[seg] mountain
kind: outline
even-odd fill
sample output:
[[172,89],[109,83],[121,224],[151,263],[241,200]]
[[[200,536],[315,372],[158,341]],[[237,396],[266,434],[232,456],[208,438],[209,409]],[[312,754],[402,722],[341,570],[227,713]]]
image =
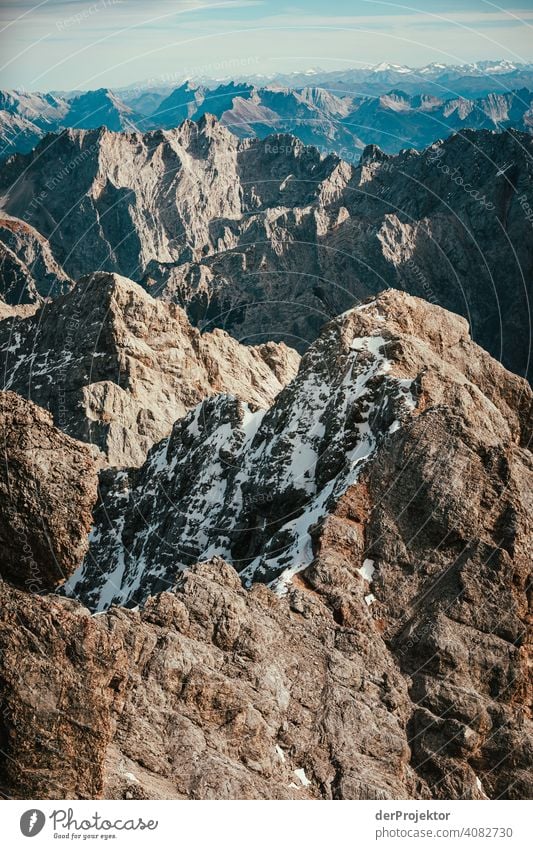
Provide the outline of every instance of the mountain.
[[247,99],[253,94],[253,87],[245,84],[236,85],[232,82],[219,86],[215,90],[210,91],[201,86],[196,86],[187,81],[173,91],[168,97],[163,100],[151,117],[150,124],[165,128],[172,128],[177,126],[185,120],[194,116],[198,119],[207,113],[219,115],[232,107],[235,98]]
[[[73,279],[100,269],[132,278],[151,293],[184,306],[194,324],[209,329],[221,327],[249,345],[276,339],[303,351],[317,335],[324,321],[388,286],[403,289],[468,317],[474,339],[515,372],[529,375],[529,292],[533,269],[531,214],[533,203],[531,173],[532,137],[514,132],[464,131],[419,153],[410,149],[393,158],[370,146],[355,166],[326,155],[288,135],[239,140],[208,114],[197,123],[188,120],[174,130],[121,134],[104,131],[70,131],[44,139],[32,154],[13,156],[2,169],[0,188],[5,212],[25,219],[47,239],[56,260]],[[46,203],[31,203],[43,195]]]
[[454,65],[434,63],[418,68],[384,62],[377,65],[369,65],[350,69],[326,71],[318,69],[300,73],[262,75],[247,77],[248,81],[260,86],[269,85],[280,85],[295,88],[311,85],[326,88],[336,93],[353,94],[357,96],[380,96],[391,89],[399,87],[410,95],[434,95],[445,98],[456,97],[474,98],[483,97],[492,92],[508,93],[514,89],[527,88],[533,90],[533,63],[513,63],[506,60],[489,61]]
[[10,113],[4,110],[0,110],[0,157],[4,158],[17,151],[22,152],[29,152],[35,147],[43,135],[42,130],[30,121],[18,115]]
[[25,589],[27,593],[41,593],[54,588],[69,576],[87,549],[93,507],[96,502],[99,464],[96,449],[71,439],[53,426],[51,416],[39,407],[12,392],[0,392],[0,427],[4,458],[0,470],[0,543],[2,554],[1,577]]
[[65,128],[79,128],[90,129],[105,126],[113,131],[134,130],[143,121],[143,115],[121,101],[110,89],[101,89],[79,93],[69,99],[51,94],[32,93],[16,91],[0,91],[0,157],[4,158],[15,152],[27,152],[33,149],[41,138],[51,132],[57,132]]
[[142,124],[143,128],[158,127],[173,128],[189,117],[196,121],[207,113],[213,114],[238,137],[256,136],[263,138],[274,132],[291,133],[307,144],[313,144],[325,152],[333,152],[353,162],[366,144],[377,144],[388,153],[396,153],[407,147],[422,148],[465,128],[480,129],[499,129],[507,127],[529,132],[533,126],[533,94],[527,89],[490,94],[483,98],[469,99],[458,96],[448,97],[423,94],[410,95],[401,89],[388,90],[378,96],[349,96],[341,89],[338,95],[325,88],[309,86],[300,89],[275,86],[254,87],[246,83],[221,85],[213,89],[193,86],[188,82],[180,86],[159,105],[153,115]]
[[39,139],[47,132],[55,131],[60,127],[68,108],[64,100],[51,94],[44,94],[16,91],[0,90],[0,157],[4,157],[15,151],[26,152],[34,148]]
[[[178,88],[161,103],[153,115],[145,122],[144,127],[175,127],[187,118],[197,121],[206,114],[212,114],[240,138],[255,136],[262,138],[276,131],[291,132],[307,144],[314,144],[326,151],[334,150],[338,151],[344,146],[351,147],[354,142],[353,136],[342,124],[340,119],[349,112],[349,104],[325,90],[307,88],[300,92],[288,88],[276,87],[255,88],[245,83],[240,84],[230,83],[207,89],[202,86],[196,87],[187,82]],[[359,141],[358,148],[364,147]]]
[[74,128],[91,129],[104,126],[113,131],[136,130],[136,122],[143,117],[135,113],[133,109],[125,104],[111,90],[102,88],[94,91],[89,91],[79,95],[69,101],[69,107],[62,121],[62,126]]
[[63,294],[70,288],[72,282],[54,258],[47,240],[34,228],[24,221],[8,216],[0,216],[0,302],[4,305],[16,306],[28,304],[39,304],[45,299]]
[[48,130],[62,119],[66,113],[67,109],[66,101],[62,98],[49,94],[23,91],[3,90],[0,94],[0,110],[9,114],[17,115],[31,122],[42,129]]
[[202,334],[190,325],[183,310],[178,306],[157,301],[131,281],[113,274],[99,273],[83,278],[68,294],[42,306],[35,315],[0,322],[0,360],[4,377],[3,388],[13,390],[50,411],[56,425],[73,437],[93,444],[103,451],[111,465],[141,464],[153,443],[169,433],[174,422],[205,397],[215,393],[230,392],[255,406],[268,404],[296,372],[299,356],[283,344],[268,343],[254,347],[244,346],[220,330]]
[[[226,395],[206,400],[175,425],[170,437],[155,447],[140,469],[103,470],[85,565],[74,575],[71,556],[87,523],[87,501],[94,502],[96,466],[89,449],[54,429],[47,414],[9,392],[0,397],[0,426],[7,434],[0,480],[0,536],[26,539],[42,593],[27,592],[28,563],[21,559],[0,583],[0,674],[5,758],[0,768],[0,791],[11,798],[98,798],[463,799],[532,798],[530,692],[525,641],[531,524],[531,389],[471,341],[466,320],[400,292],[389,291],[330,322],[302,360],[297,377],[261,413]],[[76,600],[53,593],[57,576],[41,569],[41,528],[59,524],[58,563],[98,615]],[[74,533],[62,536],[67,504]],[[10,506],[12,499],[23,508],[24,525]],[[9,469],[24,470],[6,486]],[[207,561],[179,571],[198,556]],[[109,607],[114,598],[131,607]],[[65,499],[56,498],[62,480]]]
[[[528,415],[531,411],[531,393],[522,379],[511,377],[468,339],[468,324],[463,320],[389,289],[368,305],[355,308],[328,325],[303,358],[298,375],[267,410],[253,411],[245,402],[223,395],[207,400],[175,425],[172,435],[151,450],[144,466],[129,473],[121,470],[105,480],[105,496],[93,533],[87,561],[70,580],[67,591],[93,609],[102,610],[112,603],[131,606],[175,582],[178,569],[217,555],[232,563],[246,582],[263,581],[281,591],[294,575],[311,564],[319,536],[317,526],[357,482],[365,467],[390,450],[397,431],[421,430],[411,421],[446,398],[455,416],[461,414],[491,442],[496,430],[506,443],[527,442]],[[424,342],[413,341],[413,331],[424,321]],[[464,381],[482,388],[479,396],[463,386]],[[441,426],[450,428],[449,409]],[[426,381],[424,368],[432,372]]]
[[[210,89],[232,82],[250,84],[257,88],[263,88],[271,86],[298,89],[309,86],[323,88],[352,95],[379,96],[396,87],[400,87],[411,95],[431,94],[446,98],[459,96],[469,98],[483,97],[493,91],[506,93],[523,87],[533,90],[533,63],[521,63],[495,59],[457,65],[434,62],[421,67],[414,67],[385,62],[372,65],[361,64],[356,68],[325,70],[321,68],[311,68],[301,72],[251,74],[247,73],[224,79],[214,79],[202,74],[195,78],[195,85]],[[163,83],[160,78],[141,81],[116,91],[123,101],[134,106],[134,100],[155,95],[161,98],[168,95],[173,87],[172,82]],[[172,77],[179,86],[189,82],[186,76],[176,74]]]
[[[387,153],[396,153],[407,147],[421,148],[462,129],[494,129],[511,128],[531,133],[533,124],[533,72],[518,85],[507,88],[498,85],[471,97],[445,85],[409,86],[410,72],[400,69],[372,71],[373,79],[382,79],[376,92],[347,87],[343,81],[321,85],[310,75],[286,85],[230,81],[209,86],[186,81],[165,95],[160,88],[154,91],[126,90],[123,94],[103,89],[66,96],[0,92],[0,154],[6,156],[14,151],[29,152],[46,132],[70,128],[96,128],[103,126],[113,131],[127,131],[175,128],[188,118],[197,121],[207,114],[213,114],[238,137],[266,137],[274,132],[291,133],[307,144],[315,144],[323,153],[332,152],[353,163],[367,144],[379,144]],[[425,69],[420,70],[420,79],[431,81],[434,77]]]

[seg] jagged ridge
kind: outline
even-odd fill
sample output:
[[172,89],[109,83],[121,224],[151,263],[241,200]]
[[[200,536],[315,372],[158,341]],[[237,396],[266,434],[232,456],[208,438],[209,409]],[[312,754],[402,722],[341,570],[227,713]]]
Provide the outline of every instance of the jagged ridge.
[[[466,131],[419,154],[409,150],[392,159],[370,147],[356,166],[325,156],[288,135],[239,141],[213,118],[205,115],[198,124],[187,120],[179,129],[143,134],[116,134],[105,131],[70,131],[58,137],[48,137],[30,157],[16,157],[3,168],[2,184],[7,212],[27,219],[49,239],[56,259],[73,278],[99,268],[129,276],[155,294],[184,306],[195,324],[221,327],[250,343],[279,338],[302,351],[316,337],[324,321],[388,286],[403,289],[469,317],[474,338],[516,373],[529,374],[530,310],[528,296],[533,264],[530,248],[532,196],[530,173],[531,137],[521,134]],[[29,199],[45,191],[46,202],[29,208]],[[51,173],[57,181],[53,193],[46,190]]]
[[208,395],[228,391],[258,407],[268,404],[295,373],[299,360],[297,353],[283,344],[267,343],[253,347],[242,345],[221,330],[202,334],[190,325],[181,307],[155,300],[134,282],[114,274],[101,273],[82,278],[69,294],[43,305],[36,314],[27,318],[17,318],[0,323],[0,348],[4,388],[14,390],[51,411],[56,424],[72,436],[98,446],[112,465],[140,464],[156,440],[169,433],[175,420]]

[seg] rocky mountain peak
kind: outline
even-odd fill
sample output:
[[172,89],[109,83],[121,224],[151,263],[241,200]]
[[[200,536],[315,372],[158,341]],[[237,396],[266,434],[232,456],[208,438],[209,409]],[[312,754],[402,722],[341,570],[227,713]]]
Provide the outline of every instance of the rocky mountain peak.
[[[25,592],[32,569],[15,552],[0,584],[0,658],[6,759],[0,770],[1,792],[14,797],[119,798],[447,799],[530,798],[531,693],[526,651],[532,461],[527,446],[532,397],[530,388],[471,341],[465,319],[398,291],[387,291],[330,321],[303,358],[297,375],[264,410],[224,393],[206,399],[175,424],[170,435],[154,447],[140,468],[101,470],[87,557],[57,595]],[[83,552],[96,486],[96,465],[89,449],[54,428],[48,414],[17,396],[5,392],[3,484],[0,476],[0,536],[8,541],[23,534],[39,572],[50,559],[41,527],[57,541],[54,553],[66,576]],[[158,343],[150,322],[151,300],[132,283],[103,275],[91,293],[116,325],[124,312],[134,347]],[[54,586],[61,571],[47,567],[45,588]],[[268,362],[280,362],[282,348],[268,345]],[[174,338],[176,326],[158,312],[157,318]],[[79,286],[61,300],[77,297],[83,303]]]
[[362,166],[370,164],[374,162],[386,162],[390,157],[385,153],[375,144],[369,144],[362,151],[359,163]]
[[[261,580],[283,591],[294,574],[306,569],[315,558],[317,528],[390,446],[394,446],[422,415],[430,427],[433,415],[465,420],[494,449],[502,440],[509,445],[519,443],[530,415],[531,394],[525,381],[506,372],[471,342],[466,321],[402,293],[389,291],[330,322],[303,358],[296,378],[283,390],[265,413],[226,395],[207,400],[174,426],[171,436],[152,449],[144,467],[106,479],[106,494],[93,532],[90,552],[85,563],[69,583],[67,590],[101,611],[112,602],[130,605],[175,582],[178,569],[217,554],[234,564],[245,582]],[[106,574],[92,564],[109,563]]]
[[228,391],[255,405],[267,405],[295,373],[299,359],[297,354],[285,345],[272,343],[251,347],[242,345],[221,330],[203,334],[191,326],[183,309],[154,299],[136,283],[118,275],[101,272],[81,279],[71,292],[42,307],[36,315],[0,323],[0,345],[4,374],[8,375],[6,386],[33,400],[52,412],[57,425],[76,438],[93,443],[103,450],[112,465],[140,464],[153,443],[169,432],[175,420],[209,394]]
[[107,88],[101,88],[96,90],[85,92],[75,97],[69,101],[69,108],[64,120],[64,125],[70,127],[90,129],[99,127],[103,125],[112,131],[119,131],[130,128],[135,130],[135,122],[138,117],[131,108],[121,101],[114,92]]

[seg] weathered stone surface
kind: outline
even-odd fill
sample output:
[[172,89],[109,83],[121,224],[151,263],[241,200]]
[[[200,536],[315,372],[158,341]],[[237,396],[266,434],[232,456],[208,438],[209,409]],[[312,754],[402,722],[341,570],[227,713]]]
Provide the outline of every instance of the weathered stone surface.
[[[141,608],[112,607],[94,615],[74,599],[31,594],[0,584],[1,745],[7,756],[0,772],[1,792],[19,798],[399,798],[434,799],[533,798],[531,695],[527,627],[532,531],[531,389],[469,340],[467,322],[403,293],[389,292],[331,322],[303,359],[297,378],[279,395],[254,429],[242,402],[209,399],[177,425],[163,447],[158,445],[140,470],[102,473],[102,498],[124,550],[135,556],[101,581],[114,555],[102,517],[98,515],[81,593],[95,606],[109,604],[118,586],[129,604],[144,597]],[[205,561],[180,574],[187,534],[174,543],[174,567],[154,541],[179,523],[179,501],[164,498],[161,481],[180,499],[187,518],[204,527]],[[277,593],[262,582],[243,587],[242,578],[274,582]],[[200,478],[210,472],[212,489],[199,487]],[[228,527],[216,510],[227,506]],[[158,593],[157,572],[169,589]],[[232,558],[239,574],[216,553]],[[241,492],[241,512],[230,512]]]
[[271,343],[250,347],[242,345],[221,330],[203,334],[191,326],[183,310],[175,305],[155,300],[135,283],[113,274],[97,273],[81,280],[67,295],[43,306],[33,317],[1,323],[0,328],[0,356],[5,388],[14,390],[51,411],[56,424],[73,437],[94,444],[104,452],[112,465],[141,464],[152,444],[170,432],[173,423],[205,397],[215,393],[229,392],[255,405],[266,406],[297,371],[299,356],[285,345]]
[[[0,786],[11,795],[64,798],[104,796],[116,798],[401,798],[428,794],[410,766],[405,728],[410,715],[406,684],[380,638],[375,638],[371,616],[360,599],[361,620],[356,631],[340,627],[318,595],[293,589],[290,599],[280,599],[261,584],[246,592],[232,568],[217,560],[189,571],[176,592],[152,597],[141,612],[116,609],[92,618],[81,606],[63,599],[28,598],[2,586],[1,673],[7,688],[4,737],[8,754]],[[26,603],[28,607],[20,628],[19,609]],[[20,656],[27,658],[21,671]]]
[[[111,603],[134,605],[150,594],[173,585],[178,569],[217,554],[234,564],[244,580],[283,583],[313,560],[312,527],[325,517],[368,465],[377,464],[382,445],[394,445],[413,418],[431,422],[437,417],[451,432],[459,418],[476,436],[479,452],[493,452],[497,446],[527,445],[530,437],[531,391],[524,380],[509,373],[469,339],[467,321],[403,293],[388,290],[372,302],[348,312],[327,325],[302,360],[298,375],[266,411],[252,411],[246,404],[226,396],[209,399],[176,424],[169,438],[152,448],[143,467],[106,475],[102,480],[102,502],[95,514],[95,527],[86,561],[68,583],[68,591],[99,611]],[[451,493],[445,502],[452,521],[454,504]],[[447,474],[439,482],[445,500]],[[421,461],[429,463],[431,456],[429,444]],[[465,472],[457,459],[458,475]]]
[[85,554],[97,491],[99,460],[97,451],[68,437],[53,426],[51,417],[47,412],[12,392],[0,392],[0,436],[2,451],[0,471],[0,576],[32,592],[46,592],[68,578]]
[[[421,152],[406,150],[392,158],[371,145],[356,164],[325,156],[288,134],[240,141],[212,116],[204,115],[197,124],[187,119],[180,127],[143,134],[72,130],[44,140],[33,154],[11,158],[1,173],[0,186],[7,213],[28,219],[49,241],[55,256],[72,278],[101,269],[131,277],[153,293],[185,306],[195,325],[224,328],[247,344],[280,339],[302,351],[317,337],[324,322],[369,296],[389,287],[402,289],[468,317],[474,339],[515,372],[530,375],[530,293],[533,265],[530,212],[533,207],[531,164],[533,138],[526,133],[466,130]],[[46,201],[28,210],[31,197],[46,193]],[[51,175],[60,175],[53,192],[46,189]]]
[[0,307],[9,314],[5,309],[6,305],[16,307],[41,304],[44,299],[64,294],[73,284],[55,259],[47,241],[36,229],[24,221],[4,215],[0,219]]

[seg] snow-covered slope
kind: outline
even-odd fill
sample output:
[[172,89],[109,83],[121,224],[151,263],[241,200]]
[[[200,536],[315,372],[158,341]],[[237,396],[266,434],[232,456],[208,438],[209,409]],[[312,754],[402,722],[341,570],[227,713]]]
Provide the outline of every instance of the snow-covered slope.
[[[142,469],[100,472],[98,507],[84,568],[69,582],[68,589],[99,612],[95,615],[72,597],[50,592],[61,572],[70,574],[84,552],[98,475],[91,451],[53,428],[49,415],[11,393],[1,393],[0,416],[5,463],[0,464],[0,540],[11,557],[0,559],[0,676],[7,757],[0,784],[4,796],[18,798],[210,798],[423,800],[532,798],[530,697],[527,658],[527,594],[531,568],[531,390],[469,340],[467,321],[403,293],[391,291],[331,322],[302,362],[300,373],[265,413],[223,395],[204,403],[176,425],[170,438],[156,446]],[[241,574],[219,557],[193,564],[192,560],[222,551]],[[20,558],[21,528],[33,558]],[[133,607],[104,609],[115,599]]]
[[226,391],[259,406],[267,405],[295,374],[299,360],[297,353],[283,344],[267,343],[253,347],[242,345],[221,330],[203,334],[191,326],[181,307],[154,299],[132,281],[112,274],[100,273],[83,278],[67,295],[44,305],[35,316],[0,323],[0,360],[3,378],[2,388],[14,390],[52,412],[57,426],[79,439],[97,444],[113,465],[142,464],[149,448],[171,430],[173,422],[207,396]]
[[[505,426],[496,406],[473,387],[465,392],[461,385],[484,373],[491,358],[468,340],[466,321],[392,290],[330,322],[302,360],[298,375],[266,411],[258,411],[228,395],[208,399],[176,424],[169,438],[155,446],[141,469],[106,472],[102,482],[103,500],[97,511],[86,561],[67,583],[66,592],[80,598],[93,609],[103,610],[113,603],[130,606],[175,583],[179,571],[188,565],[219,555],[235,566],[244,582],[264,581],[282,592],[294,574],[309,566],[315,555],[315,532],[385,444],[422,411],[446,398],[473,419],[472,398],[481,408],[486,428],[514,427],[512,415]],[[442,376],[424,393],[420,383],[426,370]],[[360,566],[369,579],[370,563]]]

